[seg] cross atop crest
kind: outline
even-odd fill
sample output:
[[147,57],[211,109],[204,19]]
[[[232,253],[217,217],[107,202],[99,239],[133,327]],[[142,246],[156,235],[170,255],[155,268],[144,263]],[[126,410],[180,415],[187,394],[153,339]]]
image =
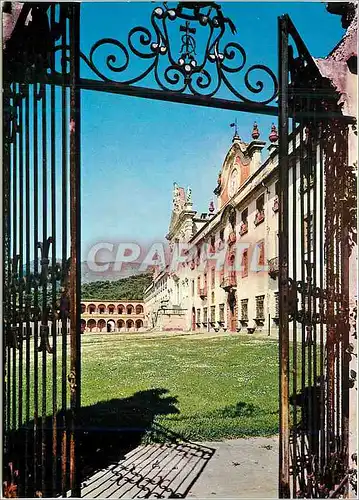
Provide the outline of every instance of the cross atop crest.
[[[234,99],[244,103],[246,107],[255,104],[255,113],[259,112],[258,105],[264,106],[275,100],[278,92],[278,82],[272,70],[261,64],[252,65],[245,69],[247,58],[244,48],[235,40],[227,41],[227,34],[235,35],[236,29],[232,20],[225,16],[220,5],[215,2],[205,0],[200,2],[184,1],[176,2],[163,2],[163,6],[155,7],[150,17],[151,27],[137,26],[130,30],[125,43],[115,39],[103,38],[94,43],[88,53],[81,52],[81,59],[94,74],[108,85],[119,83],[130,86],[139,83],[152,75],[141,91],[146,92],[144,88],[159,91],[172,92],[177,100],[183,94],[192,95],[194,99],[203,98],[209,99],[226,88]],[[132,64],[138,58],[144,63],[139,65],[140,71]],[[237,80],[240,72],[244,78],[243,85]],[[277,108],[273,107],[269,114],[276,114]],[[231,102],[230,109],[237,109]],[[122,54],[119,60],[115,54]],[[97,86],[98,82],[90,84]]]
[[186,20],[185,25],[180,25],[180,32],[186,33],[181,37],[182,45],[180,50],[182,58],[188,62],[194,59],[192,55],[196,55],[195,48],[196,50],[196,44],[195,39],[192,35],[196,34],[196,29],[190,27],[190,22]]

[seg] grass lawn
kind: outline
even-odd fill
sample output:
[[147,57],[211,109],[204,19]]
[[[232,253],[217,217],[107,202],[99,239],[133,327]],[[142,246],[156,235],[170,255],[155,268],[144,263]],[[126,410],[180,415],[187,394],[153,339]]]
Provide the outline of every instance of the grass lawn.
[[[278,430],[278,340],[255,339],[242,335],[202,338],[188,336],[166,337],[151,339],[102,334],[98,335],[83,335],[82,340],[82,406],[95,405],[104,414],[113,408],[136,407],[140,413],[151,412],[156,423],[189,439],[196,440],[217,440],[236,437],[274,435]],[[93,421],[94,425],[101,424],[101,418]]]

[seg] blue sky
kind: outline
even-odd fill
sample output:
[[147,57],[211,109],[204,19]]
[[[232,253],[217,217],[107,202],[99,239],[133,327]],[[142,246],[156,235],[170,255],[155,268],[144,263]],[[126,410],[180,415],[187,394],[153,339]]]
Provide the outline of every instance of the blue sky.
[[[249,140],[254,119],[258,123],[263,141],[267,139],[273,118],[172,103],[153,101],[131,97],[84,91],[82,95],[82,252],[85,259],[89,246],[100,241],[116,242],[121,241],[147,242],[162,239],[167,232],[170,215],[173,181],[183,186],[191,186],[195,209],[205,212],[212,197],[218,172],[230,145],[233,132],[229,125],[237,118],[240,136],[245,140]],[[325,57],[343,34],[339,17],[327,13],[324,3],[270,2],[223,2],[222,11],[236,24],[237,34],[231,38],[239,42],[247,52],[247,65],[264,64],[277,71],[277,17],[285,12],[289,14],[310,51],[315,57]],[[150,14],[158,3],[82,3],[81,50],[87,54],[92,44],[102,37],[113,37],[125,42],[130,28],[139,25],[150,27]]]

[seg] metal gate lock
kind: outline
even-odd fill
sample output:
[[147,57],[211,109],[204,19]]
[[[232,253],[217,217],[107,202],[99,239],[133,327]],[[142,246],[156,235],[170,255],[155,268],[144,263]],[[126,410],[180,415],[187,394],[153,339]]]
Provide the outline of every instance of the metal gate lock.
[[76,380],[76,375],[75,371],[71,371],[69,375],[68,376],[68,380],[70,387],[70,392],[73,393],[75,392],[77,387]]

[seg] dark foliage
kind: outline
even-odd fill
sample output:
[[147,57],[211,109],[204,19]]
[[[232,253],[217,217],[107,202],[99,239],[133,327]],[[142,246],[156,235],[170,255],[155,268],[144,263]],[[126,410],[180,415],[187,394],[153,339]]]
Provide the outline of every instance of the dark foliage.
[[143,300],[145,289],[149,286],[152,281],[152,277],[151,274],[139,274],[141,275],[136,275],[114,281],[100,281],[88,283],[82,285],[82,300],[120,300],[124,299],[131,300]]

